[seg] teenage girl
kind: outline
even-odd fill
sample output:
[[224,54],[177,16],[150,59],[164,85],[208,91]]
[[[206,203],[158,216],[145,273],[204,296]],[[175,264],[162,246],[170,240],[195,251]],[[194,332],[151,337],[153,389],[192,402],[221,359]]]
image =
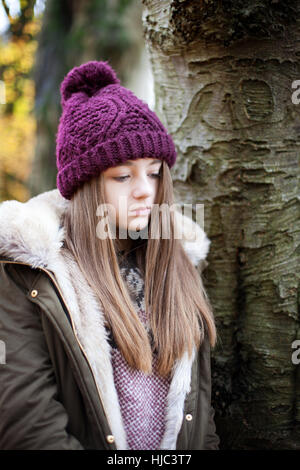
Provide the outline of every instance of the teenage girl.
[[210,347],[215,345],[216,331],[212,310],[197,267],[205,259],[210,243],[200,226],[174,208],[173,186],[170,171],[176,160],[174,142],[154,112],[128,89],[122,87],[114,71],[107,62],[92,61],[73,69],[66,75],[60,87],[62,111],[57,136],[57,189],[40,194],[25,203],[5,201],[0,206],[0,339],[6,350],[0,368],[0,449],[218,449],[219,439],[216,433],[211,397]]

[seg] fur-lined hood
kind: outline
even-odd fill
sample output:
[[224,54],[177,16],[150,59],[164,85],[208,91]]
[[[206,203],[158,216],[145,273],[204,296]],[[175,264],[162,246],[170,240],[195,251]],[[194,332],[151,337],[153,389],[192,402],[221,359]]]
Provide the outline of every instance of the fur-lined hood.
[[[0,257],[29,265],[33,268],[42,268],[53,273],[61,291],[72,320],[74,332],[78,341],[83,349],[92,369],[111,430],[115,438],[117,449],[127,449],[126,435],[122,420],[120,408],[113,378],[113,372],[110,359],[110,347],[104,323],[104,315],[98,300],[83,277],[74,259],[67,257],[61,249],[64,238],[64,227],[60,225],[61,217],[70,202],[62,197],[57,188],[32,198],[25,203],[21,203],[15,200],[5,201],[0,204]],[[165,432],[161,445],[161,449],[175,449],[177,437],[182,423],[185,398],[190,389],[192,364],[195,357],[195,351],[190,359],[186,354],[174,365],[172,379],[167,399],[166,424]],[[202,228],[190,219],[177,212],[176,220],[182,227],[184,248],[194,265],[198,265],[200,261],[205,259],[209,250],[210,241],[207,237]]]

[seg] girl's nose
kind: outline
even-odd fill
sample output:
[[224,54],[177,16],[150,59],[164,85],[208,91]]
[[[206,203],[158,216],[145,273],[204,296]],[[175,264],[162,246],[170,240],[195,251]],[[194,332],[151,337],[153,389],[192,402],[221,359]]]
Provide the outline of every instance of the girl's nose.
[[151,181],[148,175],[144,176],[142,176],[135,179],[133,193],[134,197],[138,197],[145,196],[143,197],[151,196],[153,193],[155,189],[154,188],[153,179],[151,183]]

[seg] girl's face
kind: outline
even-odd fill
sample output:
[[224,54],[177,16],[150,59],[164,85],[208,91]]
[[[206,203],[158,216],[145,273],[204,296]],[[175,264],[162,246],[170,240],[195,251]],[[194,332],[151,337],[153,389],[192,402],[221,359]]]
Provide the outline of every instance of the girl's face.
[[[159,171],[162,164],[162,160],[151,158],[142,158],[134,160],[127,160],[126,162],[110,168],[102,172],[104,179],[104,187],[106,199],[106,203],[110,204],[114,207],[117,227],[131,231],[141,230],[146,227],[149,221],[151,209],[154,203],[158,189],[159,179]],[[138,208],[147,210],[140,212],[135,212]]]

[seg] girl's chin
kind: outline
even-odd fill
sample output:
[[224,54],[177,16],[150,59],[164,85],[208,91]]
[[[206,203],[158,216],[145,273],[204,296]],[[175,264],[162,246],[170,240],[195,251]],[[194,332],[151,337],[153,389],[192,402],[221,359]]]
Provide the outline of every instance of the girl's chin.
[[138,224],[133,224],[128,226],[128,230],[129,232],[133,232],[140,231],[147,227],[148,224],[146,223],[142,223]]
[[127,227],[128,228],[122,229],[126,231],[127,231],[128,235],[132,234],[134,238],[134,234],[139,232],[140,236],[142,232],[148,233],[148,220],[141,220],[141,221],[134,223],[129,223]]

